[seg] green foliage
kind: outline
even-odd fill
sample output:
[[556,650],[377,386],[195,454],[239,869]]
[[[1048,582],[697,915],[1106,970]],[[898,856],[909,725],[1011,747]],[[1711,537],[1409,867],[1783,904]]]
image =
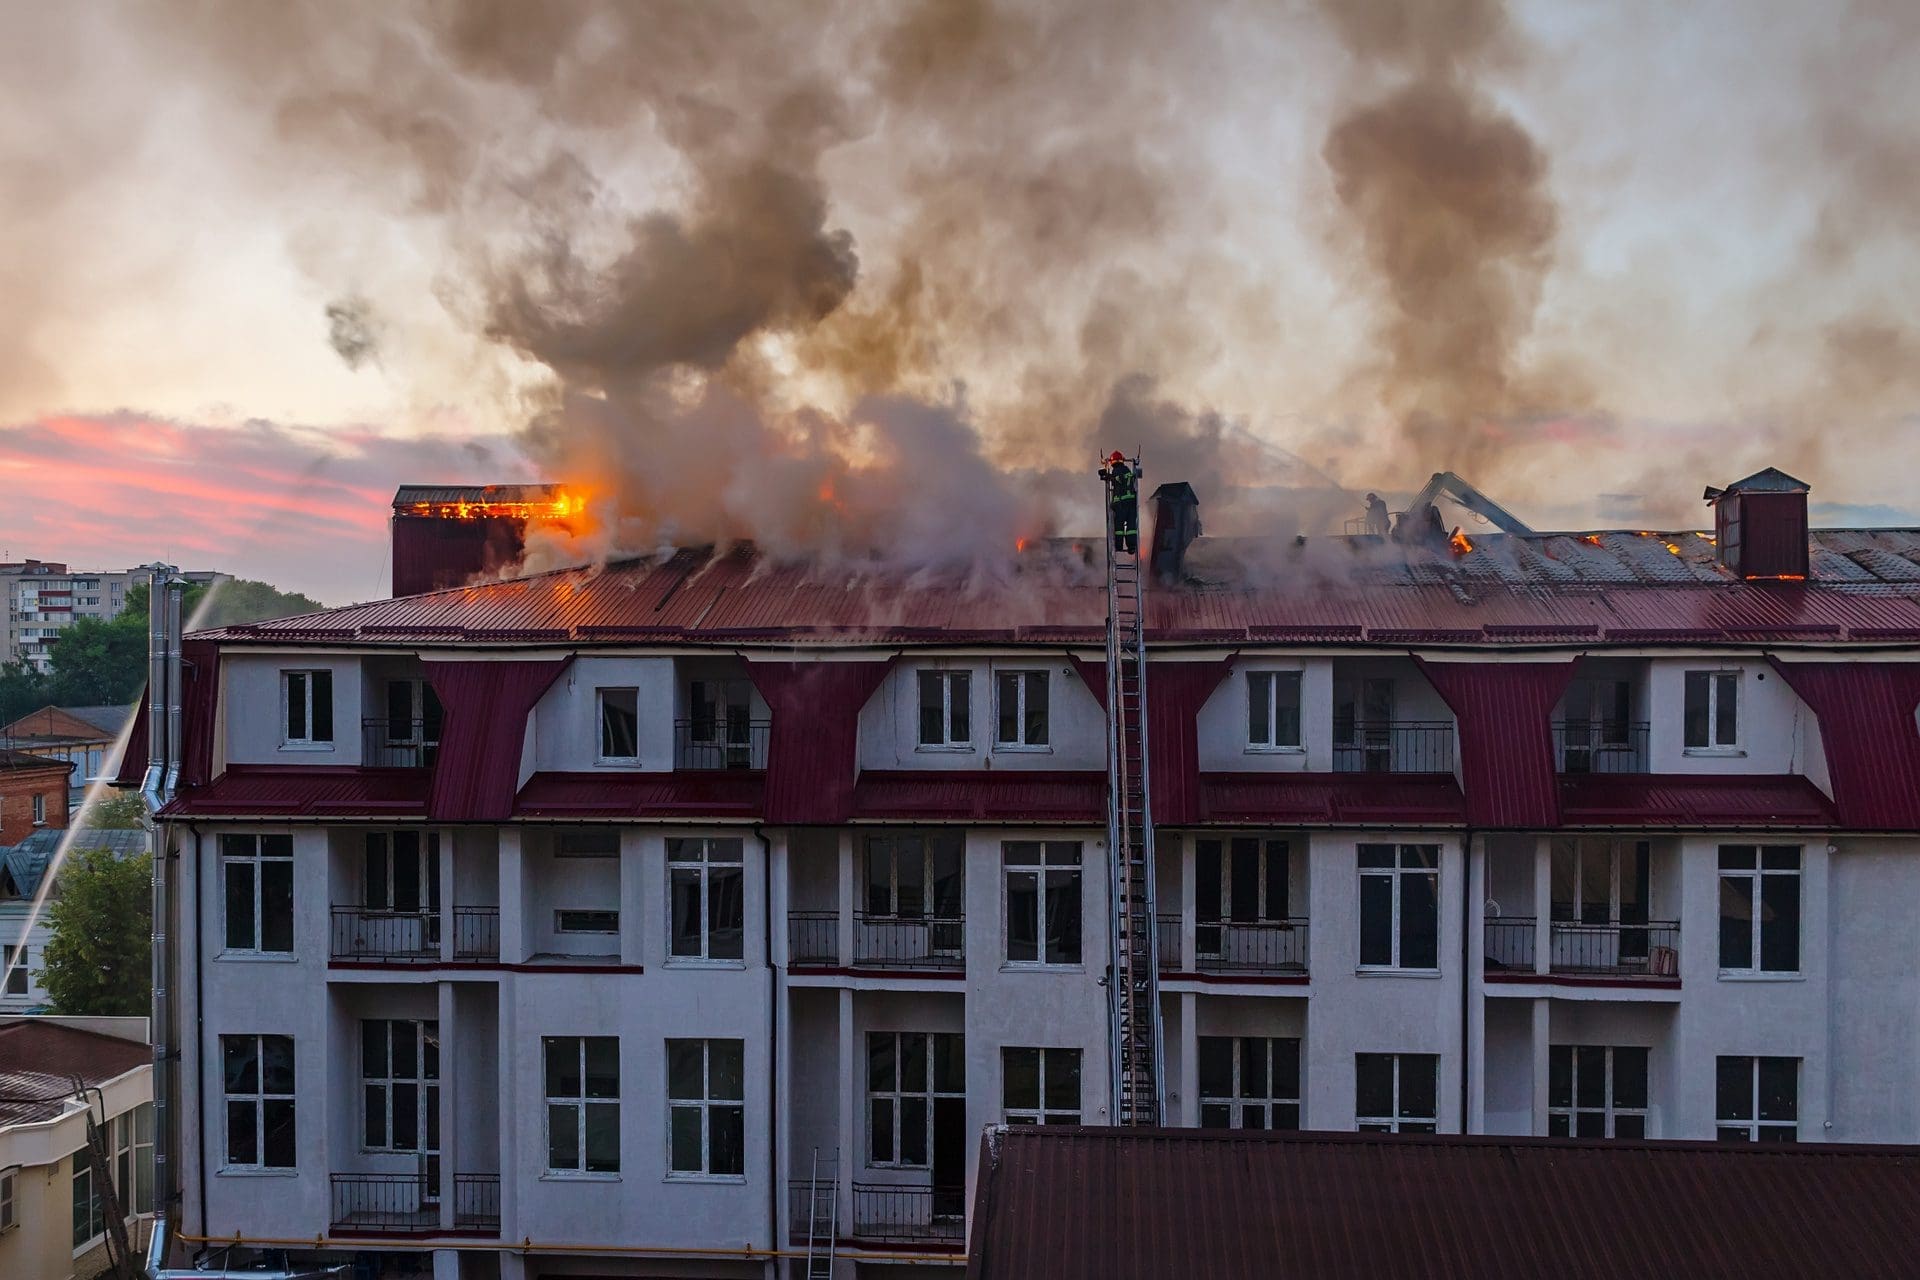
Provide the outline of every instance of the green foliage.
[[[319,602],[298,592],[283,592],[267,583],[254,580],[236,579],[219,584],[213,591],[213,599],[204,616],[195,617],[207,595],[208,588],[192,584],[183,592],[182,619],[192,627],[206,629],[315,612],[326,607]],[[138,628],[144,636],[147,624],[149,589],[145,584],[136,584],[126,593],[124,610],[116,619],[117,623]]]
[[121,860],[108,851],[74,849],[59,870],[48,918],[53,935],[46,949],[41,979],[55,1013],[72,1016],[145,1016],[151,1005],[151,855]]
[[0,725],[8,724],[49,704],[48,692],[49,680],[27,663],[9,663],[0,666]]
[[96,706],[124,704],[133,701],[144,681],[147,644],[145,628],[124,626],[119,619],[110,622],[82,617],[62,630],[50,653],[52,670],[45,701],[59,706]]
[[88,828],[132,830],[143,826],[144,804],[138,792],[130,790],[110,791],[86,811],[85,820]]

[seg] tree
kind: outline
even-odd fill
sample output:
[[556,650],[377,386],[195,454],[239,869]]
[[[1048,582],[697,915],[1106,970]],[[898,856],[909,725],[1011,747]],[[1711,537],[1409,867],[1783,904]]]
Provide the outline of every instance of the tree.
[[133,701],[144,680],[148,641],[144,627],[82,617],[62,629],[52,649],[48,701],[60,706],[93,706],[120,705]]
[[23,662],[0,664],[0,725],[8,724],[49,704],[49,680],[30,665]]
[[[214,628],[320,611],[326,606],[304,594],[282,591],[265,582],[233,578],[212,588],[212,600],[203,617],[196,616],[210,588],[196,584],[188,586],[182,595],[182,621],[199,628]],[[146,584],[136,584],[127,591],[123,610],[116,618],[116,622],[140,629],[144,635],[148,622],[150,591]]]
[[151,1006],[151,854],[122,859],[105,849],[74,849],[60,869],[48,915],[52,937],[45,951],[41,980],[55,1013],[72,1016],[145,1016]]
[[110,791],[85,812],[85,823],[88,828],[101,829],[134,830],[142,828],[145,810],[143,801],[137,790]]

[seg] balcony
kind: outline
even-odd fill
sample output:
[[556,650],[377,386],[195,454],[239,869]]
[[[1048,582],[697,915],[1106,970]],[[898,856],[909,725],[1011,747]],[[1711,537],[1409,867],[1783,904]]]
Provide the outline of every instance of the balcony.
[[[854,919],[853,966],[886,969],[958,970],[964,967],[964,943],[965,923],[963,917],[908,917],[856,913]],[[789,913],[789,962],[798,965],[835,966],[841,964],[838,913],[830,911],[804,911]]]
[[[338,1234],[435,1236],[445,1233],[438,1182],[437,1157],[430,1157],[420,1173],[331,1174],[330,1229]],[[454,1174],[453,1233],[497,1235],[500,1229],[500,1178],[493,1174]]]
[[438,912],[380,910],[348,906],[336,906],[331,909],[330,954],[332,959],[374,960],[401,963],[437,963],[441,958],[441,916]]
[[[1651,921],[1644,923],[1553,921],[1549,921],[1549,952],[1545,972],[1563,976],[1629,980],[1678,980],[1679,923],[1675,921]],[[1528,974],[1542,972],[1538,963],[1538,932],[1534,918],[1504,917],[1487,919],[1485,969],[1487,973]]]
[[[1309,927],[1305,917],[1280,920],[1248,922],[1204,921],[1195,924],[1192,971],[1207,973],[1259,975],[1305,975],[1308,971]],[[1186,952],[1181,916],[1162,916],[1159,920],[1160,966],[1163,972],[1181,970]]]
[[363,720],[363,763],[370,767],[411,768],[431,768],[437,755],[437,724],[433,728],[433,738],[428,737],[428,724],[422,719],[371,718]]
[[[965,1187],[902,1186],[854,1182],[852,1186],[851,1212],[843,1205],[837,1214],[843,1234],[863,1242],[958,1249],[965,1244]],[[809,1220],[811,1183],[805,1179],[790,1182],[791,1219],[796,1237],[803,1237]]]
[[454,1231],[498,1235],[501,1225],[501,1197],[499,1176],[494,1174],[461,1174],[455,1173]]
[[1552,726],[1556,770],[1565,774],[1640,774],[1648,771],[1648,724],[1613,721],[1568,720],[1555,722]]
[[500,954],[500,909],[496,906],[455,907],[453,914],[453,956],[456,961],[497,961]]
[[765,770],[771,722],[762,721],[680,720],[674,725],[674,767],[679,770]]
[[1447,773],[1453,770],[1454,727],[1449,721],[1336,722],[1332,765],[1337,773]]

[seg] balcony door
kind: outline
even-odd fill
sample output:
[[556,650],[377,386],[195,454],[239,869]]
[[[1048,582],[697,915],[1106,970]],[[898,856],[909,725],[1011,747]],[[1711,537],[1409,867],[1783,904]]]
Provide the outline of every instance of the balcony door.
[[397,831],[367,833],[363,863],[363,905],[368,915],[367,927],[384,927],[393,935],[383,940],[388,954],[437,952],[439,946],[441,905],[439,832]]
[[385,719],[382,745],[384,758],[378,764],[421,767],[431,766],[442,731],[443,710],[437,695],[427,681],[419,678],[389,679],[385,684]]
[[1391,677],[1367,677],[1356,682],[1343,682],[1336,687],[1334,725],[1336,746],[1348,748],[1358,759],[1360,771],[1387,772],[1392,770],[1393,740],[1392,728],[1396,711],[1395,682]]
[[1571,927],[1556,930],[1555,962],[1589,961],[1603,968],[1647,960],[1650,887],[1650,841],[1597,838],[1553,840],[1551,851],[1551,921]]
[[1627,680],[1578,678],[1570,682],[1564,701],[1562,771],[1570,773],[1588,773],[1604,767],[1606,759],[1630,752],[1632,744],[1631,730],[1632,688]]
[[728,769],[752,768],[752,684],[746,679],[696,679],[688,683],[689,728],[688,741],[699,757],[717,757],[715,764]]
[[[874,836],[868,840],[865,912],[868,922],[894,921],[896,933],[910,934],[924,929],[925,958],[955,958],[961,955],[963,922],[963,836],[958,831]],[[912,950],[915,938],[900,935],[896,942]]]

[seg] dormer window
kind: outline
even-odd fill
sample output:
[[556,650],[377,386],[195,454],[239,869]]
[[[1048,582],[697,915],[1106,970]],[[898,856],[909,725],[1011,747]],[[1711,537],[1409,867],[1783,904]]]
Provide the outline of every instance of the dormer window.
[[1738,700],[1740,673],[1735,671],[1690,671],[1685,674],[1684,707],[1685,748],[1689,751],[1706,753],[1732,751],[1738,744]]
[[965,750],[971,747],[971,672],[964,670],[943,671],[929,670],[918,673],[918,746],[927,749]]
[[1297,749],[1301,746],[1300,705],[1301,689],[1301,673],[1297,672],[1252,671],[1247,673],[1248,705],[1248,751],[1265,751]]
[[639,757],[637,741],[638,719],[637,689],[630,687],[598,689],[599,759],[604,762],[634,763]]
[[283,744],[290,747],[332,747],[334,738],[333,690],[332,671],[325,669],[312,670],[289,670],[281,672],[283,716]]
[[1050,742],[1048,670],[1000,670],[995,676],[997,706],[995,747],[1004,750],[1047,748]]

